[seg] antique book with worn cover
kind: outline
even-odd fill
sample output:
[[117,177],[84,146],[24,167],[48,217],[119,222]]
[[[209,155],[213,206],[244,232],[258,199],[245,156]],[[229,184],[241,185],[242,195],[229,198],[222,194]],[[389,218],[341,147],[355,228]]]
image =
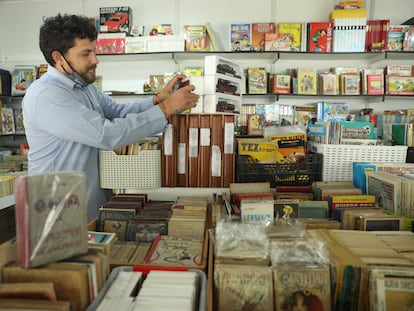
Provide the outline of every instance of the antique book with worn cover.
[[16,177],[15,183],[16,203],[16,219],[18,262],[23,267],[37,267],[55,261],[64,259],[87,252],[87,215],[86,192],[86,176],[80,172],[60,172]]

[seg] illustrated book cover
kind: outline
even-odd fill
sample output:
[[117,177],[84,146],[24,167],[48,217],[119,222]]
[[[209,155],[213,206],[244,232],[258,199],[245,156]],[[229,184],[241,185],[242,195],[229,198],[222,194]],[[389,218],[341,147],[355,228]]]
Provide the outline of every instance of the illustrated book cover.
[[61,172],[24,176],[17,176],[15,180],[16,206],[16,227],[18,260],[21,267],[36,267],[51,262],[64,259],[87,252],[87,215],[86,192],[86,176],[79,172]]
[[273,310],[272,275],[272,271],[266,266],[258,266],[231,264],[216,264],[214,268],[214,281],[215,295],[217,298],[217,305],[219,310],[243,310],[253,308],[252,310]]
[[185,43],[185,50],[188,51],[208,51],[209,49],[208,43],[207,40],[207,34],[206,25],[184,25],[183,31]]
[[291,43],[290,44],[290,50],[293,51],[301,51],[302,35],[302,23],[296,23],[282,22],[277,24],[277,28],[276,32],[279,33],[289,34]]
[[310,52],[332,52],[333,25],[333,23],[329,21],[322,22],[307,22],[307,34],[308,38],[307,43],[308,44],[307,51]]
[[13,110],[12,108],[2,107],[0,108],[1,114],[1,120],[2,124],[1,129],[1,133],[4,135],[9,134],[13,134],[16,132],[15,127],[15,120]]
[[11,76],[11,95],[14,96],[21,96],[25,94],[28,87],[33,83],[36,78],[37,74],[37,70],[36,66],[15,66],[15,68],[12,73]]
[[277,264],[273,269],[274,292],[275,306],[275,310],[279,311],[286,310],[294,310],[300,306],[306,310],[331,310],[331,290],[330,269],[328,265],[318,264]]
[[203,250],[204,240],[197,240],[183,239],[167,236],[163,236],[159,235],[154,241],[143,263],[154,265],[162,265],[184,267],[199,267],[204,265],[204,254]]
[[291,43],[291,37],[289,34],[285,33],[267,33],[265,34],[265,38],[264,47],[265,51],[290,51]]
[[265,35],[271,33],[275,33],[275,24],[272,22],[264,22],[262,23],[252,23],[252,46],[255,50],[256,51],[265,51]]
[[230,51],[250,51],[251,49],[251,23],[234,23],[230,24]]

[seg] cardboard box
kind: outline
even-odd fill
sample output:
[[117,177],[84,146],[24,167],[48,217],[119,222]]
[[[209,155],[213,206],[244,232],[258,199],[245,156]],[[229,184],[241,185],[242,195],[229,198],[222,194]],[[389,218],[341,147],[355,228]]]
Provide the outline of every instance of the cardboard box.
[[111,32],[109,33],[119,32],[130,33],[133,24],[132,21],[132,9],[127,6],[119,6],[115,7],[100,7],[100,27],[99,32],[104,33]]

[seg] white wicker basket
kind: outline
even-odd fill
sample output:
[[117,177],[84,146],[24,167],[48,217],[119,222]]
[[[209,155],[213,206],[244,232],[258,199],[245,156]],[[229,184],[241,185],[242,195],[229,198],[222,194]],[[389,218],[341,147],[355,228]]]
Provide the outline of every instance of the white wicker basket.
[[143,150],[137,155],[118,155],[112,151],[105,151],[101,150],[100,153],[99,163],[100,167],[100,185],[102,188],[115,189],[144,189],[157,188],[161,187],[161,150]]
[[352,162],[406,162],[407,150],[407,146],[379,146],[357,145],[348,145],[322,144],[309,142],[309,150],[323,155],[323,166],[322,181],[352,181]]

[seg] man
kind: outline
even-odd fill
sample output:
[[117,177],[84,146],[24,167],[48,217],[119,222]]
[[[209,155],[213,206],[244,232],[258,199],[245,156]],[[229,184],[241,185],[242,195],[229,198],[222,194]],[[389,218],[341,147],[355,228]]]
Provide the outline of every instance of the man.
[[108,200],[105,190],[99,187],[98,149],[112,150],[134,143],[140,139],[164,132],[168,116],[196,106],[199,96],[192,92],[196,87],[189,85],[174,92],[174,84],[186,76],[177,74],[160,93],[146,99],[129,104],[118,104],[109,96],[97,90],[93,83],[96,78],[97,57],[95,53],[97,32],[87,17],[72,15],[59,15],[46,19],[40,29],[39,46],[49,66],[47,73],[33,83],[27,91],[22,103],[24,122],[29,149],[28,155],[29,167],[29,174],[65,171],[85,171],[87,179],[88,217],[89,221],[96,217],[101,204]]

